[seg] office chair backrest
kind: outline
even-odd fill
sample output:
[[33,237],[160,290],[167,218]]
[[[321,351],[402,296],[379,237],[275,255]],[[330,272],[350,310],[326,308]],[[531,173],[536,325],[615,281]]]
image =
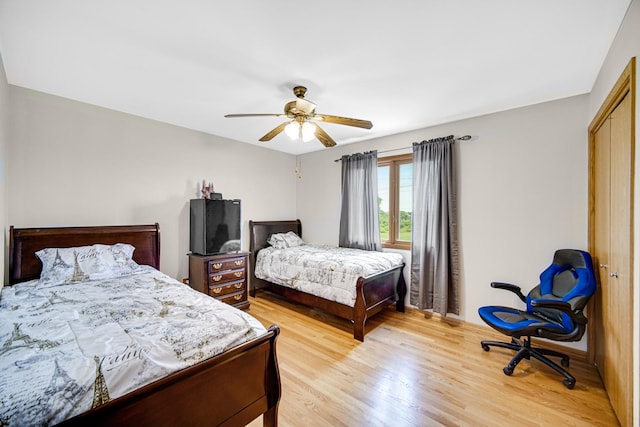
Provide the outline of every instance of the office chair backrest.
[[553,264],[540,274],[540,284],[533,289],[527,296],[527,311],[540,315],[560,325],[567,331],[572,331],[576,326],[567,315],[558,310],[546,308],[534,308],[530,302],[534,300],[541,300],[562,301],[570,304],[574,312],[582,311],[590,298],[594,293],[596,288],[596,281],[590,254],[584,251],[568,249],[562,249],[555,252]]

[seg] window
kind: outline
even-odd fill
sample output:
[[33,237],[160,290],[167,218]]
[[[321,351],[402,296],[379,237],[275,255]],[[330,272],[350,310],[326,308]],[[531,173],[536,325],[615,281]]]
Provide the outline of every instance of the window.
[[389,247],[403,249],[410,249],[412,218],[412,177],[413,171],[412,154],[382,158],[378,159],[378,195],[380,230],[381,239],[383,247]]

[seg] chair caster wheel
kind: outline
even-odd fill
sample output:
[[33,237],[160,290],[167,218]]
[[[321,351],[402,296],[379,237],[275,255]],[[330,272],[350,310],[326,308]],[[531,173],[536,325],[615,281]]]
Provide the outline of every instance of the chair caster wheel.
[[488,345],[484,344],[482,344],[482,346],[483,350],[487,352],[490,351],[490,347]]
[[505,366],[503,369],[504,374],[508,376],[510,376],[512,375],[514,370],[513,368],[509,366]]
[[569,367],[570,365],[570,359],[568,358],[562,358],[561,361],[561,365],[564,367]]
[[569,389],[573,389],[575,385],[575,380],[568,379],[564,379],[566,380],[563,380],[563,384]]

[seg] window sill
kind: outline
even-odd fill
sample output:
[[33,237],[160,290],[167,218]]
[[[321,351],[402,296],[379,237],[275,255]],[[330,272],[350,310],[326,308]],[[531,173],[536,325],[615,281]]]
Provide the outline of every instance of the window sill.
[[395,249],[405,250],[410,251],[411,249],[411,244],[412,243],[409,242],[405,243],[382,243],[382,247],[384,248]]

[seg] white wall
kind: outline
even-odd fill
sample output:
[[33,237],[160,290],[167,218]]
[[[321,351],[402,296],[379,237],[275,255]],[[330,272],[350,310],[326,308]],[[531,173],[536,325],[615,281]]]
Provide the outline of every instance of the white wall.
[[8,152],[9,209],[7,222],[13,225],[27,227],[67,225],[103,225],[159,223],[161,232],[161,271],[179,279],[188,276],[189,199],[198,197],[202,179],[213,182],[216,190],[226,198],[242,199],[243,233],[243,249],[248,250],[248,219],[283,219],[295,217],[295,157],[264,148],[235,142],[218,137],[9,85],[11,122]]
[[[630,59],[636,56],[636,67],[640,67],[640,13],[640,0],[633,0],[628,10],[624,20],[610,49],[589,97],[589,104],[588,119],[592,120]],[[633,285],[634,305],[633,334],[634,340],[633,344],[634,362],[633,370],[634,390],[634,425],[640,425],[640,415],[638,409],[640,405],[640,262],[637,255],[640,247],[640,199],[640,134],[640,110],[638,103],[640,96],[640,72],[636,71],[635,115],[636,125],[635,142],[636,140],[635,161],[634,198],[636,207],[633,213],[634,229],[633,247],[634,259],[634,272]]]
[[[522,285],[525,293],[538,283],[538,274],[551,263],[554,250],[561,248],[587,248],[587,129],[585,125],[588,97],[584,95],[455,122],[439,126],[300,156],[303,176],[297,183],[297,213],[302,222],[305,240],[337,245],[340,213],[340,163],[333,161],[342,155],[376,149],[380,151],[403,147],[411,147],[411,143],[446,135],[472,135],[472,141],[459,143],[459,195],[462,295],[461,317],[473,323],[483,323],[477,314],[478,307],[492,304],[519,305],[519,300],[510,293],[491,289],[489,283],[493,280],[503,280]],[[380,157],[399,154],[404,151],[381,153]],[[586,349],[586,344],[580,343],[576,347]]]
[[7,210],[8,202],[7,195],[8,183],[6,170],[7,162],[8,131],[9,119],[9,89],[3,64],[1,54],[0,57],[0,227],[2,227],[2,243],[0,246],[0,271],[2,275],[0,279],[0,291],[3,287],[6,274],[4,269],[6,248],[9,243],[5,242],[8,228],[7,219],[8,212]]

